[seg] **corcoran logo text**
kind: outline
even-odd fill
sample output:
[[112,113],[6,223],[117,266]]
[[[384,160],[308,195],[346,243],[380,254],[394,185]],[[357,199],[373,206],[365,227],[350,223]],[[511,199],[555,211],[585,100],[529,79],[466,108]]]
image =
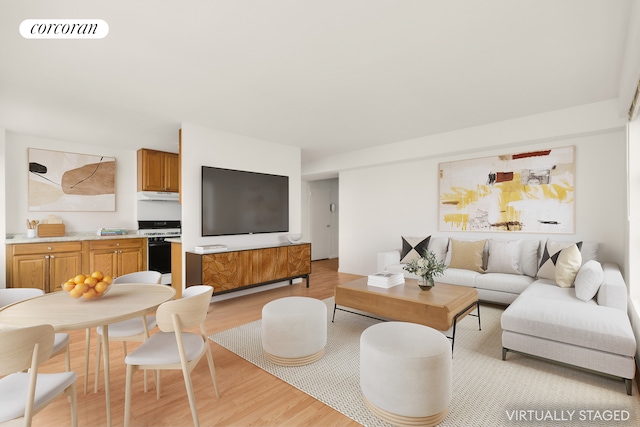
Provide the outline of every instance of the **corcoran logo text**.
[[19,30],[22,37],[29,39],[102,39],[109,33],[109,26],[104,20],[98,19],[25,19],[20,25]]

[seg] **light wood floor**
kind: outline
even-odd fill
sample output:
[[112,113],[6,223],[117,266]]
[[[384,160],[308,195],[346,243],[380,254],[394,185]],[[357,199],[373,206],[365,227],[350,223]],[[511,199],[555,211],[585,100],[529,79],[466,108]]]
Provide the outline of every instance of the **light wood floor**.
[[[192,377],[201,426],[344,426],[355,427],[359,424],[212,342],[212,348],[221,396],[217,400],[208,372],[206,360],[202,359],[192,373]],[[301,283],[213,303],[206,324],[208,333],[215,333],[260,319],[262,307],[271,300],[294,295],[324,299],[333,295],[335,286],[360,277],[337,272],[338,259],[313,262],[309,290]],[[131,426],[189,426],[193,425],[181,371],[162,371],[162,398],[157,401],[153,381],[149,379],[149,391],[143,393],[143,377],[141,371],[134,376],[134,390],[132,402]],[[77,371],[79,426],[104,426],[106,422],[105,412],[104,379],[102,374],[98,394],[93,393],[93,368],[95,347],[92,347],[89,378],[90,392],[83,394],[84,369],[84,331],[71,332],[71,358],[72,370]],[[125,370],[121,343],[111,343],[111,367],[112,425],[123,426]],[[33,425],[37,427],[70,426],[69,404],[61,398],[35,416]],[[43,373],[64,370],[64,357],[58,356],[43,365]],[[136,343],[129,343],[129,351],[135,347]],[[92,346],[96,343],[93,333]]]

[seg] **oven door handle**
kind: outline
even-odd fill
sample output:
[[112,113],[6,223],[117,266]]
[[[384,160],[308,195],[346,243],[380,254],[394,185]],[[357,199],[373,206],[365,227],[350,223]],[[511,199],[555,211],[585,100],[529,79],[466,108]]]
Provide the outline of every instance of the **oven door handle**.
[[149,247],[162,246],[166,246],[171,244],[170,242],[162,241],[157,241],[151,242],[151,241],[147,243]]

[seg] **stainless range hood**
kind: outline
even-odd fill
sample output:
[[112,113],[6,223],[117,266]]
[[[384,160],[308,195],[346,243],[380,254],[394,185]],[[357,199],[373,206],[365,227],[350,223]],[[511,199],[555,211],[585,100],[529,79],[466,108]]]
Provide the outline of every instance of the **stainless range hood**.
[[173,192],[159,192],[143,191],[141,192],[137,192],[137,200],[150,201],[172,201],[179,202],[179,193]]

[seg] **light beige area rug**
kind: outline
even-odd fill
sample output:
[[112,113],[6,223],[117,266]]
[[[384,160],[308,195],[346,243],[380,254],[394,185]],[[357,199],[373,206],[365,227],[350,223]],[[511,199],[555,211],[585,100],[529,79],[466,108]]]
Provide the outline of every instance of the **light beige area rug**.
[[[501,332],[500,323],[501,307],[482,305],[481,309],[482,331],[478,330],[477,318],[467,317],[458,324],[453,362],[453,396],[448,415],[440,426],[640,426],[640,398],[634,381],[634,396],[627,396],[623,381],[512,353],[508,354],[507,361],[501,361]],[[342,311],[337,311],[335,323],[330,322],[333,312],[333,298],[326,300],[328,315],[328,342],[325,354],[318,362],[300,367],[281,367],[272,364],[264,357],[261,344],[261,320],[209,336],[212,340],[259,367],[365,426],[389,426],[369,412],[362,401],[359,386],[359,336],[367,328],[379,321]]]

